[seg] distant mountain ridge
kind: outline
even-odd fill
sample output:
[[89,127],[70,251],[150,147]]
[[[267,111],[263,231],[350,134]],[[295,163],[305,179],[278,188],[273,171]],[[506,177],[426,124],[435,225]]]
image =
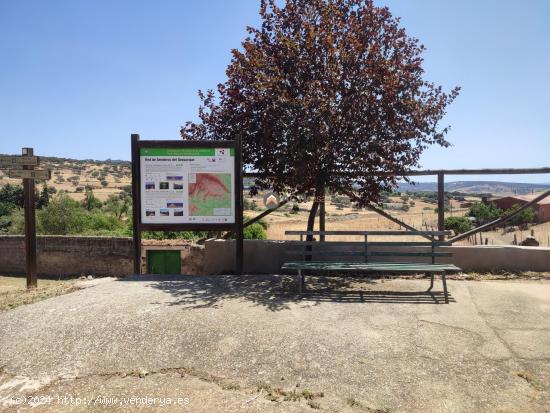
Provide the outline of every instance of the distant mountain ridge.
[[[506,194],[511,194],[524,195],[546,190],[550,189],[550,183],[546,184],[542,183],[524,183],[493,181],[455,181],[455,182],[445,182],[445,191],[452,192],[475,193]],[[437,182],[418,182],[414,185],[402,182],[399,186],[399,191],[406,192],[423,192],[421,191],[432,192],[437,191]]]

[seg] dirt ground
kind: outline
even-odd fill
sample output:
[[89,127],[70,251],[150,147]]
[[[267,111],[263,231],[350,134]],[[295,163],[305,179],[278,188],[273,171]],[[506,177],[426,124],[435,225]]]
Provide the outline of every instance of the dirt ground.
[[166,277],[138,276],[105,283],[0,313],[0,411],[74,412],[86,411],[293,412],[548,412],[550,381],[550,282],[545,280],[525,281],[449,281],[451,304],[444,305],[439,281],[431,294],[426,292],[428,280],[399,279],[383,280],[326,278],[308,280],[308,291],[299,297],[291,277],[268,276]]

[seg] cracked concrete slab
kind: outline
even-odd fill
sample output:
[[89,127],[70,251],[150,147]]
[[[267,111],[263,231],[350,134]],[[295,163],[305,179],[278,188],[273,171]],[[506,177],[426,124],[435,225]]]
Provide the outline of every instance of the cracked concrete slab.
[[[450,281],[451,305],[442,304],[441,293],[425,294],[426,280],[376,280],[313,279],[302,297],[295,295],[292,284],[280,284],[277,276],[137,277],[101,283],[93,287],[0,314],[0,409],[23,410],[31,406],[13,404],[13,395],[96,397],[100,396],[189,397],[186,406],[148,406],[144,411],[306,411],[321,409],[332,411],[369,411],[426,412],[544,412],[550,410],[550,346],[547,322],[550,318],[550,283],[546,281]],[[84,411],[86,406],[56,405],[55,411]],[[136,406],[118,405],[115,410],[129,411]],[[34,411],[50,411],[44,403]]]

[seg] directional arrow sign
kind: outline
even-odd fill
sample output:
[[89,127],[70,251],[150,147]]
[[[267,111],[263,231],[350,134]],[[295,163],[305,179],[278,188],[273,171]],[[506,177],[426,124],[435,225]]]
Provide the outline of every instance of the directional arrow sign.
[[12,166],[35,165],[39,164],[39,156],[0,156],[0,167]]
[[47,180],[51,179],[51,170],[17,170],[9,169],[9,178],[30,179],[36,179]]

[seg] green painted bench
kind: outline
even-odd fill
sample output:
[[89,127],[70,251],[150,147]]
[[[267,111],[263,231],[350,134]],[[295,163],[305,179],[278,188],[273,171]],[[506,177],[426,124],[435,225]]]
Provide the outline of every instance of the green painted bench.
[[[280,267],[286,271],[296,271],[299,279],[299,290],[301,294],[305,286],[305,274],[314,272],[318,275],[349,272],[382,273],[387,275],[412,274],[424,273],[430,276],[430,286],[427,291],[431,291],[434,285],[434,275],[441,274],[445,303],[449,302],[446,280],[446,274],[462,271],[459,267],[451,264],[436,264],[436,259],[442,257],[452,257],[452,253],[438,251],[439,247],[452,244],[438,238],[451,234],[447,231],[285,231],[286,235],[300,236],[300,241],[292,241],[287,244],[287,255],[301,258],[286,262]],[[394,237],[403,236],[414,236],[423,237],[424,241],[368,241],[374,236]],[[348,236],[362,237],[363,241],[323,241],[327,237]],[[372,261],[370,257],[392,257],[400,261]],[[400,262],[404,260],[410,261],[414,256],[416,259],[425,258],[430,262]],[[322,241],[314,241],[313,237],[321,237]]]

